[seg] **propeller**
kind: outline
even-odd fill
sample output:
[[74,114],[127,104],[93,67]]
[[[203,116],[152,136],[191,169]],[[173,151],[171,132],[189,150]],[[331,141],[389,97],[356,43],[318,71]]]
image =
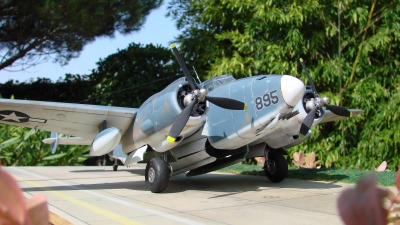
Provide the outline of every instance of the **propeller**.
[[208,101],[213,104],[225,109],[234,110],[247,110],[247,104],[243,102],[232,99],[220,97],[215,97],[207,96],[207,89],[200,89],[194,79],[191,75],[183,59],[175,45],[171,44],[170,46],[189,84],[191,88],[192,92],[186,96],[185,95],[185,100],[190,103],[186,105],[183,111],[176,117],[168,136],[166,140],[170,143],[174,143],[176,139],[180,134],[184,128],[191,115],[194,108],[200,102]]
[[239,101],[232,99],[219,97],[215,97],[205,96],[205,100],[206,100],[222,108],[233,110],[247,110],[247,104],[240,101]]
[[327,97],[325,97],[321,98],[318,93],[314,84],[309,74],[305,65],[304,61],[300,58],[300,61],[303,68],[310,83],[312,91],[314,94],[316,96],[306,103],[306,108],[310,111],[305,118],[301,126],[300,130],[300,134],[305,135],[306,135],[311,128],[312,125],[315,117],[315,115],[318,109],[322,108],[324,106],[333,113],[337,115],[345,117],[349,117],[351,116],[351,112],[345,108],[344,108],[340,106],[332,105],[328,104],[329,100]]
[[189,83],[189,84],[192,89],[193,90],[198,89],[198,86],[194,80],[195,79],[191,76],[189,71],[187,67],[185,62],[184,62],[183,58],[180,54],[178,50],[174,44],[171,44],[170,47],[172,50],[183,72],[186,78]]
[[195,98],[180,114],[176,117],[174,122],[168,135],[167,140],[170,143],[174,143],[177,137],[178,137],[185,126],[194,108],[194,107],[198,102],[199,101]]

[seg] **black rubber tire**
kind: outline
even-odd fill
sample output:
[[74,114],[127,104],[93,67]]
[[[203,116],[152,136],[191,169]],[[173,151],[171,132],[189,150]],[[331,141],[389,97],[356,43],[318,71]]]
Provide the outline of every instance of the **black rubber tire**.
[[118,165],[113,165],[113,170],[116,171],[118,170]]
[[170,172],[169,164],[160,158],[152,158],[147,164],[145,172],[145,180],[147,185],[152,193],[160,193],[160,192],[164,191],[168,184]]
[[270,171],[266,160],[264,167],[264,169],[265,173],[269,180],[275,183],[278,183],[284,180],[288,175],[288,165],[287,161],[282,154],[274,153],[270,153],[269,155],[269,159],[271,163],[273,163],[274,168],[271,168],[271,171]]

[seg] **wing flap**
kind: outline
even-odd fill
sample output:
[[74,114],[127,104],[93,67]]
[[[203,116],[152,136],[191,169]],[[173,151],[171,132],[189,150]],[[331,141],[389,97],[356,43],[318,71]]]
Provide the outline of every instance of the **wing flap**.
[[121,130],[121,133],[124,133],[132,122],[136,115],[138,109],[130,108],[80,104],[48,102],[38,101],[16,100],[0,99],[0,123],[33,128],[48,131],[86,138],[92,139],[99,131],[99,126],[103,121],[107,121],[107,127],[115,127]]

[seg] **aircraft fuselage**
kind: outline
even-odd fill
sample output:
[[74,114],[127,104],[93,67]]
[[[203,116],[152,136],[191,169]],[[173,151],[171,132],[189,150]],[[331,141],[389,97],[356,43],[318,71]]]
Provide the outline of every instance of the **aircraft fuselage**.
[[293,76],[285,75],[261,75],[237,80],[227,74],[203,82],[200,86],[206,90],[209,96],[216,97],[226,97],[244,102],[248,105],[248,110],[228,110],[217,106],[211,103],[202,103],[194,109],[192,114],[176,143],[171,144],[166,141],[166,137],[175,119],[185,106],[184,98],[188,93],[188,85],[185,79],[181,78],[172,83],[163,90],[149,98],[139,109],[133,125],[129,136],[125,135],[122,143],[130,143],[129,148],[123,148],[126,153],[147,144],[158,152],[164,152],[176,147],[180,142],[201,129],[204,136],[208,136],[208,140],[214,148],[227,150],[234,149],[250,144],[265,136],[269,133],[267,128],[274,120],[294,112],[294,108],[303,96],[305,89],[303,82]]

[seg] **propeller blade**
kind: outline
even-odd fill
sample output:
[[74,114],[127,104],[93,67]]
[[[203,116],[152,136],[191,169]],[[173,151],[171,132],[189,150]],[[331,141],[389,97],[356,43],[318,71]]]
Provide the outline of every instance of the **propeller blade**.
[[327,109],[331,111],[333,113],[337,115],[345,117],[349,117],[351,116],[351,112],[348,110],[340,106],[325,104],[327,105],[325,105]]
[[186,64],[183,59],[178,50],[174,44],[171,44],[170,47],[172,50],[182,70],[192,89],[193,90],[198,89],[198,87],[192,76],[191,76],[189,71],[186,65]]
[[180,134],[185,126],[194,108],[198,101],[196,97],[176,118],[172,126],[169,134],[167,138],[167,141],[170,143],[174,143],[176,139]]
[[317,107],[314,107],[307,115],[304,120],[301,126],[300,130],[300,134],[304,135],[305,136],[311,128],[312,125],[314,120],[316,111],[317,111]]
[[312,79],[308,72],[308,71],[304,62],[302,58],[300,58],[300,61],[304,71],[305,71],[305,73],[310,83],[311,87],[312,90],[315,95],[318,96],[318,92],[317,92],[315,84],[314,84]]
[[247,104],[243,102],[232,99],[219,97],[214,97],[206,96],[205,99],[214,104],[222,108],[233,110],[247,110]]

